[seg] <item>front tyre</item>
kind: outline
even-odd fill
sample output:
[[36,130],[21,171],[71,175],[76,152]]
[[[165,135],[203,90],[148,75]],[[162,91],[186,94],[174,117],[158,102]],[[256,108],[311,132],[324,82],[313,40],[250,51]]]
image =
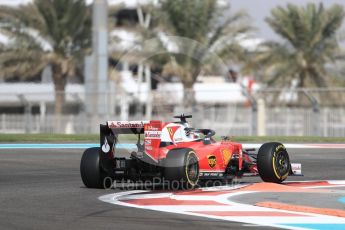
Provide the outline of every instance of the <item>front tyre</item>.
[[107,185],[104,184],[109,180],[105,180],[106,177],[106,173],[101,169],[100,164],[100,158],[99,153],[100,149],[99,147],[95,147],[93,148],[89,148],[84,151],[81,161],[80,166],[80,172],[82,180],[85,186],[89,188],[105,188]]
[[269,142],[271,143],[266,143],[261,146],[258,152],[257,159],[257,166],[259,174],[263,181],[267,182],[280,183],[288,177],[290,170],[291,165],[290,164],[289,156],[283,144],[276,142]]
[[196,187],[198,183],[199,179],[199,164],[198,159],[194,151],[190,149],[174,149],[169,151],[166,158],[165,173],[165,177],[169,182],[172,188],[192,189]]

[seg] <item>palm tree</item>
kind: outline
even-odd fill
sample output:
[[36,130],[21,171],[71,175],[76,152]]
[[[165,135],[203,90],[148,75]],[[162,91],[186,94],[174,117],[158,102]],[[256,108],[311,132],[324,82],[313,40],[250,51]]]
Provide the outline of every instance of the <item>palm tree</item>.
[[289,3],[286,7],[277,7],[271,11],[271,16],[265,20],[273,30],[284,39],[285,43],[273,42],[269,42],[265,43],[256,57],[256,59],[261,65],[265,67],[265,73],[267,84],[286,85],[293,79],[298,79],[298,87],[314,86],[321,87],[325,87],[328,85],[330,74],[325,67],[325,65],[334,61],[343,56],[339,55],[340,50],[336,34],[342,24],[345,15],[343,7],[339,5],[334,5],[326,9],[322,4],[317,5],[309,3],[304,7],[300,7]]
[[86,4],[84,0],[34,0],[33,3],[16,7],[0,6],[0,14],[1,32],[7,34],[11,40],[8,45],[2,49],[4,50],[0,55],[0,75],[6,78],[10,78],[16,76],[27,79],[38,74],[49,64],[52,68],[52,73],[55,90],[55,113],[61,115],[65,98],[64,93],[68,78],[73,75],[79,63],[83,61],[83,57],[89,50],[91,42],[91,10]]
[[208,65],[218,61],[223,62],[218,58],[224,58],[237,61],[242,60],[245,52],[239,43],[239,36],[247,33],[251,28],[247,22],[247,13],[240,11],[228,17],[224,17],[225,9],[221,9],[216,0],[190,0],[186,1],[182,0],[161,0],[162,14],[161,24],[163,29],[167,35],[178,36],[170,40],[177,46],[178,49],[169,54],[172,61],[166,65],[163,71],[165,74],[172,73],[179,76],[184,87],[184,106],[190,106],[195,104],[195,100],[193,86],[196,81],[199,74]]

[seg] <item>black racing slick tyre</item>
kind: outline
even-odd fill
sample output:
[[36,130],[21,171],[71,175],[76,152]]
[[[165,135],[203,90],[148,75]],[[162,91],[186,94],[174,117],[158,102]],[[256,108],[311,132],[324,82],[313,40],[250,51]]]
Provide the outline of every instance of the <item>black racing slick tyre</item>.
[[257,159],[257,166],[259,174],[263,181],[267,182],[280,183],[284,181],[288,177],[291,167],[288,153],[285,148],[283,144],[276,142],[269,142],[271,143],[266,143],[261,146],[258,152]]
[[166,158],[165,171],[165,179],[168,180],[171,187],[171,189],[179,188],[180,189],[192,189],[196,187],[198,183],[199,179],[199,164],[198,159],[195,152],[191,149],[186,149],[174,149],[169,151]]
[[85,150],[81,159],[80,168],[80,172],[82,180],[85,186],[89,188],[105,188],[105,183],[104,185],[106,174],[102,170],[100,166],[100,158],[99,153],[100,149],[99,147],[95,147],[93,148],[89,148]]

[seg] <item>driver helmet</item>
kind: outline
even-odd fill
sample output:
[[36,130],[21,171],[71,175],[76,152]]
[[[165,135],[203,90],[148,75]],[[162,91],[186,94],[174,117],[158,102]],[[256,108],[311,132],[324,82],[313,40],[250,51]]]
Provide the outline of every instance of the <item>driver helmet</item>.
[[200,138],[200,134],[196,132],[195,132],[191,129],[189,127],[185,127],[184,132],[185,130],[186,137],[192,139],[198,139]]

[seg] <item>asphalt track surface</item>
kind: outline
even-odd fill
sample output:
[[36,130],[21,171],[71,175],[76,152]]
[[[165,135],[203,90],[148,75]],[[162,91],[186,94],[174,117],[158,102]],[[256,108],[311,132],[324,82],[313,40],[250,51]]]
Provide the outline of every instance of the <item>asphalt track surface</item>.
[[[78,149],[57,150],[51,149],[0,149],[0,229],[93,229],[151,229],[202,229],[274,229],[266,226],[262,227],[254,225],[211,219],[152,211],[119,206],[101,202],[98,197],[112,193],[123,191],[118,189],[109,190],[91,189],[85,188],[80,179],[79,167],[82,150]],[[290,177],[290,180],[345,180],[345,149],[289,149],[290,157],[293,162],[300,162],[303,166],[304,177]],[[245,178],[251,182],[260,181],[260,178]],[[251,198],[255,203],[257,198]],[[292,199],[290,196],[284,199]]]

